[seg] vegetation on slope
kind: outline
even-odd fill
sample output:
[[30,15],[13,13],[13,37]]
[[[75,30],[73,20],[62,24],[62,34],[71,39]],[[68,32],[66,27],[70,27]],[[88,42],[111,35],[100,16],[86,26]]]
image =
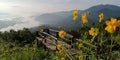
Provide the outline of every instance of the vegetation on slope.
[[[46,50],[44,49],[44,45],[42,43],[36,44],[38,43],[36,39],[36,33],[32,32],[28,29],[19,30],[17,31],[11,30],[8,32],[1,32],[0,35],[0,60],[119,60],[120,58],[120,22],[119,18],[111,18],[105,21],[104,18],[104,14],[102,13],[100,13],[99,18],[100,18],[99,23],[94,23],[93,25],[89,26],[85,25],[90,22],[89,21],[87,17],[87,16],[91,14],[88,14],[84,13],[81,18],[82,22],[82,27],[78,30],[73,30],[75,31],[69,30],[71,31],[66,32],[63,30],[59,32],[59,35],[63,41],[68,40],[66,37],[66,33],[68,33],[74,36],[74,39],[72,43],[74,49],[78,50],[73,54],[70,53],[70,49],[65,48],[61,43],[59,43],[56,45],[57,49],[56,51],[52,51],[48,49]],[[73,18],[75,22],[78,17],[78,12],[76,9],[73,13]]]

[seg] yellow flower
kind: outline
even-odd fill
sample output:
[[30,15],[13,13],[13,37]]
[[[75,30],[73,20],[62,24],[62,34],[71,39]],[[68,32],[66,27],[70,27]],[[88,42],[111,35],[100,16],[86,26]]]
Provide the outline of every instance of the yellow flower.
[[77,16],[74,16],[73,18],[74,22],[77,18]]
[[64,52],[62,49],[58,51],[58,53],[63,54]]
[[116,26],[109,25],[111,26],[108,26],[104,29],[107,31],[111,33],[112,33],[116,30]]
[[41,29],[40,28],[40,32],[43,32],[45,30]]
[[104,14],[102,13],[100,13],[99,16],[99,22],[101,22],[104,18]]
[[111,21],[106,21],[106,25],[107,25],[105,29],[107,31],[110,33],[113,33],[116,29],[116,27],[120,26],[120,20],[116,21],[118,20],[114,18],[111,18]]
[[83,60],[83,55],[79,55],[78,58],[78,60]]
[[64,56],[63,58],[62,56],[61,60],[65,60]]
[[115,18],[111,18],[111,21],[106,21],[106,25],[109,26],[107,25],[118,26],[120,25],[120,20],[116,21],[118,20]]
[[120,26],[120,20],[118,20],[118,26]]
[[77,9],[73,11],[73,20],[76,20],[78,16],[78,10]]
[[59,37],[64,38],[66,36],[66,32],[62,30],[60,31],[59,31],[58,35],[59,33]]
[[79,43],[79,48],[82,48],[83,47],[83,43]]
[[57,47],[58,50],[61,50],[62,48],[62,44],[58,44]]
[[66,56],[67,55],[65,51],[62,49],[58,51],[58,53],[63,55]]
[[81,18],[83,23],[87,23],[88,21],[86,14],[85,12],[83,15],[82,13],[82,18]]
[[92,36],[97,36],[99,32],[98,28],[93,28],[93,27],[89,30],[89,34]]

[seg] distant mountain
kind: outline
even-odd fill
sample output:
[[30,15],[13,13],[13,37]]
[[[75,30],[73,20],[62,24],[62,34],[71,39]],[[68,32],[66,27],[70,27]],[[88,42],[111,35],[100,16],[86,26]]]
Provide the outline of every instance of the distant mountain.
[[120,17],[120,13],[119,15],[120,11],[120,7],[119,6],[111,5],[96,5],[98,6],[94,6],[85,10],[84,12],[90,11],[91,13],[90,17],[94,18],[92,19],[97,19],[95,18],[96,16],[98,20],[98,17],[99,13],[102,13],[100,12],[104,13],[105,17],[105,19],[107,19],[113,17]]
[[77,20],[75,21],[73,21],[72,12],[74,11],[67,11],[52,13],[48,13],[40,15],[39,15],[36,17],[35,18],[37,21],[42,22],[46,24],[48,24],[54,26],[61,26],[65,29],[77,29],[81,27],[81,22],[82,24],[81,19],[81,14],[84,13],[88,13],[86,12],[90,11],[90,15],[87,15],[89,20],[89,24],[87,25],[92,25],[90,24],[98,22],[99,18],[99,16],[98,18],[99,13],[104,13],[105,17],[105,19],[107,19],[113,17],[120,17],[120,7],[119,6],[109,5],[96,5],[98,6],[94,6],[89,8],[85,10],[79,10],[79,15],[78,13],[79,16]]
[[116,10],[120,10],[120,7],[119,6],[111,5],[101,5],[103,4],[95,6],[94,6],[87,9],[84,11],[88,11],[88,10],[92,12],[98,12],[100,10],[105,9]]

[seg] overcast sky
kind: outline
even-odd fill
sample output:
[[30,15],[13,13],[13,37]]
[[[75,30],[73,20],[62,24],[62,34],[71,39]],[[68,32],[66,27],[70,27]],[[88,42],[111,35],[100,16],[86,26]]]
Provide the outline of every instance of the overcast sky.
[[28,13],[32,14],[39,13],[54,12],[58,11],[71,10],[78,8],[78,9],[83,10],[95,5],[104,4],[109,4],[116,5],[120,6],[120,0],[0,0],[0,10],[3,12],[9,12],[13,13],[13,12],[17,14],[17,13],[21,14],[19,13],[23,14],[22,13],[30,14]]
[[[11,28],[15,29],[14,28],[31,27],[36,26],[40,24],[40,23],[37,22],[33,19],[28,16],[33,16],[39,14],[48,13],[62,11],[67,11],[76,9],[83,10],[91,7],[96,5],[103,4],[108,4],[120,6],[120,0],[0,0],[0,20],[12,20],[12,18],[19,17],[21,17],[25,19],[20,20],[24,22],[24,25],[23,23],[20,25],[16,24],[14,27],[12,26],[8,27],[7,29],[5,28],[2,30],[6,30]],[[30,24],[33,23],[35,24]],[[23,27],[20,27],[21,26]]]

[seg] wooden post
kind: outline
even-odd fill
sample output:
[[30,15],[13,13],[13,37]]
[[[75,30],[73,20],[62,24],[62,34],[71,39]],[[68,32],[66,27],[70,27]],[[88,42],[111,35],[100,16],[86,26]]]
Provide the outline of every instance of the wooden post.
[[46,46],[44,45],[45,52],[47,50]]
[[[56,36],[58,40],[59,37],[59,32],[56,32]],[[56,39],[56,43],[57,45],[57,41]]]

